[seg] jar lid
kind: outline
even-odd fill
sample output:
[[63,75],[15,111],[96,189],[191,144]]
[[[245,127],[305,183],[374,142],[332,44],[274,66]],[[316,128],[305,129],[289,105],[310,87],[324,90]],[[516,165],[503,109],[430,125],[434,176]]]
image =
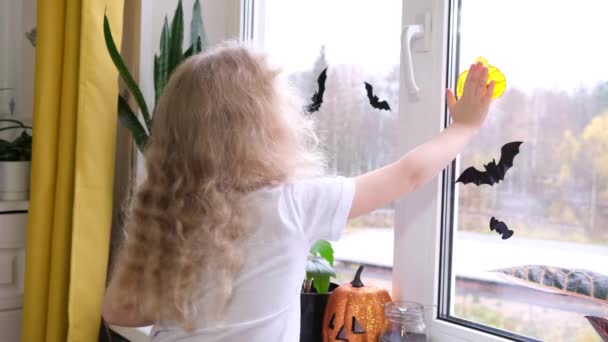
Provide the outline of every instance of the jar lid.
[[384,307],[384,313],[386,318],[393,321],[398,322],[402,322],[415,321],[422,320],[424,316],[424,309],[422,305],[418,303],[405,301],[387,302]]

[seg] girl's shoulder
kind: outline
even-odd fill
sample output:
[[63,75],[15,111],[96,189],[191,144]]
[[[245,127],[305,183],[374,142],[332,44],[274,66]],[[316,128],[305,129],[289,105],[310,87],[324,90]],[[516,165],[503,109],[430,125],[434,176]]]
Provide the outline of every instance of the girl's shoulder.
[[254,202],[261,219],[265,223],[277,222],[305,234],[307,239],[312,240],[321,238],[335,240],[340,234],[345,224],[349,214],[355,190],[354,178],[344,177],[320,177],[290,181],[274,187],[269,187],[256,192]]

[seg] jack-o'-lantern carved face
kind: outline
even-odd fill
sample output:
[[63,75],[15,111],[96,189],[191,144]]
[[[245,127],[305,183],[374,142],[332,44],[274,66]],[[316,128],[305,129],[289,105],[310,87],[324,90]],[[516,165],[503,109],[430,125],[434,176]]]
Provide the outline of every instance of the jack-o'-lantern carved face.
[[345,284],[337,288],[331,293],[326,308],[323,323],[323,342],[336,342],[340,341],[359,342],[377,342],[384,325],[384,316],[383,305],[391,301],[389,294],[386,290],[372,285],[365,285],[361,282],[360,276],[364,266],[360,266],[354,279],[351,283]]

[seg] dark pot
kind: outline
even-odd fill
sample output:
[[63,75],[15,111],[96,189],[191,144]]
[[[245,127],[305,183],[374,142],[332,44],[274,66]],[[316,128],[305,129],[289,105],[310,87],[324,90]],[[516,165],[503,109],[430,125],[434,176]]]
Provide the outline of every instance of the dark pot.
[[329,292],[325,294],[309,293],[301,293],[301,317],[300,342],[322,342],[322,328],[323,318],[328,299],[330,294],[338,285],[334,283],[330,283]]

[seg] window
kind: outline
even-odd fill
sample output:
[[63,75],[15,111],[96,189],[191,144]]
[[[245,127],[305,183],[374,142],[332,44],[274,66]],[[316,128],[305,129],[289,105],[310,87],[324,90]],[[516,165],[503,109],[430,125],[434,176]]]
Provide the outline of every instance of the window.
[[[401,126],[405,136],[401,146],[408,149],[436,135],[446,124],[445,105],[440,94],[446,86],[454,86],[457,75],[480,55],[499,68],[507,77],[507,91],[493,106],[490,116],[482,132],[441,177],[401,202],[403,218],[396,220],[395,260],[406,260],[395,267],[394,274],[401,297],[425,303],[430,318],[431,334],[438,340],[499,340],[498,336],[517,340],[578,341],[601,341],[584,315],[608,316],[608,303],[565,294],[555,283],[542,292],[533,282],[518,282],[495,270],[506,269],[522,270],[533,279],[547,266],[566,269],[584,269],[608,276],[608,246],[605,230],[595,228],[606,214],[602,198],[608,174],[602,174],[604,152],[600,149],[608,135],[602,127],[607,111],[608,69],[603,61],[608,58],[608,50],[600,44],[608,32],[600,13],[606,13],[606,3],[602,1],[584,1],[573,4],[543,1],[534,2],[481,0],[442,1],[432,8],[423,1],[411,0],[404,5],[404,25],[418,24],[420,14],[429,13],[432,19],[431,50],[414,52],[412,59],[414,74],[421,90],[418,100],[407,97],[409,89],[402,91],[401,111],[408,113]],[[493,186],[455,185],[454,181],[467,166],[480,168],[494,158],[499,159],[501,145],[514,140],[524,141],[514,166],[502,182]],[[493,216],[507,223],[516,234],[506,241],[489,229],[489,220]],[[577,285],[581,293],[591,280],[591,276]]]
[[[608,35],[608,26],[605,20],[608,4],[601,0],[587,0],[571,3],[548,1],[449,0],[355,1],[260,1],[255,36],[286,68],[292,80],[307,98],[315,91],[317,73],[329,64],[326,107],[315,114],[334,172],[347,175],[359,173],[386,163],[436,135],[448,124],[443,93],[446,86],[454,87],[458,75],[480,55],[502,70],[507,79],[507,91],[495,103],[483,131],[446,171],[420,190],[348,227],[344,239],[335,244],[337,256],[346,265],[360,262],[376,266],[373,277],[392,287],[394,298],[417,301],[425,306],[430,336],[437,341],[499,341],[503,340],[600,341],[584,315],[608,316],[608,303],[568,294],[555,284],[541,290],[533,281],[520,281],[496,271],[502,269],[526,272],[533,278],[547,267],[572,270],[583,269],[608,277],[608,233],[603,224],[608,218],[608,163],[605,148],[608,140],[608,50],[603,43]],[[502,144],[517,140],[524,142],[504,181],[492,187],[454,184],[455,179],[467,166],[481,168],[494,158],[499,160]],[[390,102],[392,113],[365,108],[364,92],[356,85],[367,78],[378,84],[376,91]],[[423,39],[401,40],[401,54],[394,44],[404,26],[424,26]],[[506,223],[516,234],[505,241],[488,228],[492,216]],[[600,279],[593,275],[577,285],[582,294],[588,280]],[[407,45],[412,47],[411,61],[404,52]],[[393,236],[394,249],[387,248]],[[421,89],[415,95],[413,84]]]
[[[392,0],[379,3],[372,1],[334,0],[330,1],[266,0],[264,4],[262,28],[255,36],[262,42],[266,51],[283,66],[291,82],[308,102],[318,88],[317,79],[323,69],[327,68],[326,90],[319,111],[312,114],[317,124],[322,147],[327,152],[329,173],[351,176],[357,175],[387,164],[397,158],[397,124],[399,109],[400,34],[401,24],[401,0]],[[333,243],[336,255],[338,277],[337,282],[341,283],[352,279],[358,264],[367,265],[364,277],[379,285],[391,289],[391,271],[393,260],[392,246],[394,219],[394,206],[390,205],[359,219],[351,221],[340,241]],[[375,93],[389,104],[391,111],[374,109],[367,98],[364,82],[371,84]]]
[[[443,215],[449,216],[445,228],[455,230],[450,236],[451,247],[444,250],[452,256],[448,265],[451,287],[442,299],[449,303],[441,314],[443,318],[466,324],[470,322],[532,338],[549,341],[601,341],[584,315],[608,316],[608,300],[603,303],[522,285],[497,270],[520,272],[528,278],[547,283],[549,289],[560,289],[561,267],[564,274],[573,269],[584,269],[608,276],[608,230],[601,228],[608,218],[608,166],[606,156],[608,113],[608,47],[590,42],[602,42],[608,34],[608,26],[600,13],[608,13],[608,4],[604,1],[581,1],[574,5],[550,1],[524,2],[510,1],[463,0],[459,4],[458,40],[453,53],[457,74],[481,54],[507,76],[508,90],[495,103],[483,131],[460,156],[459,166],[447,179],[451,180],[467,167],[473,165],[481,169],[483,164],[500,157],[500,146],[511,141],[523,141],[513,167],[502,182],[492,187],[449,183],[444,195],[454,194],[448,201]],[[508,241],[489,230],[489,221],[492,216],[507,223],[515,233]],[[595,279],[569,279],[580,283],[567,286],[580,293],[590,291]],[[606,301],[606,289],[595,294]],[[496,17],[488,13],[502,13]],[[567,20],[573,25],[562,25]],[[550,7],[551,15],[545,15]]]

